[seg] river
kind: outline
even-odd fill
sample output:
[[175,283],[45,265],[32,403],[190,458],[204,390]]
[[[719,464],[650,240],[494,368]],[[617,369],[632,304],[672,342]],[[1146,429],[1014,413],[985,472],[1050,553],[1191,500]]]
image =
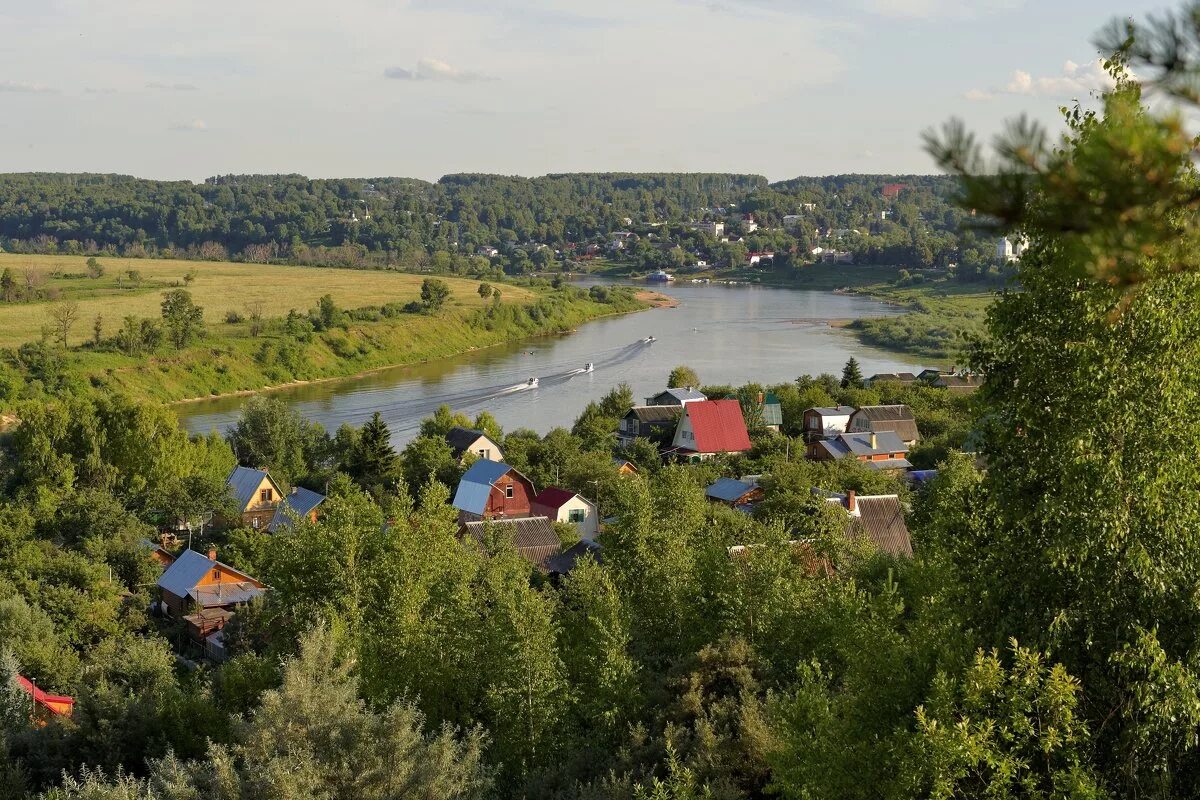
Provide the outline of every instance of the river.
[[[830,327],[827,321],[896,314],[894,307],[861,296],[766,287],[679,283],[660,288],[679,305],[593,321],[571,334],[522,341],[425,364],[393,368],[358,377],[296,386],[273,392],[331,432],[344,422],[359,426],[379,410],[392,431],[394,444],[401,447],[416,435],[420,421],[443,403],[472,416],[485,408],[508,430],[526,427],[543,433],[557,426],[569,426],[587,404],[621,382],[629,383],[638,402],[664,388],[669,370],[683,363],[695,369],[704,384],[782,383],[804,374],[839,373],[850,355],[858,359],[865,374],[902,370],[918,371],[919,363],[860,344],[850,332]],[[235,423],[245,396],[231,396],[176,405],[175,411],[190,432],[224,431]],[[538,388],[516,389],[533,376],[539,379]],[[590,362],[595,366],[591,373],[571,374]]]

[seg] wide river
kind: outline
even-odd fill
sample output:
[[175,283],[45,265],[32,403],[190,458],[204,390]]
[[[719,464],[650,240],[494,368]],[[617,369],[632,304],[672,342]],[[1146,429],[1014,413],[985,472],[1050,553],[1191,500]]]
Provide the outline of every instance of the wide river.
[[[868,298],[817,291],[682,283],[660,289],[679,301],[676,308],[662,308],[589,322],[572,334],[526,340],[419,365],[393,368],[358,377],[297,386],[272,392],[332,432],[343,423],[360,425],[379,410],[392,431],[394,444],[400,447],[416,435],[420,421],[443,403],[472,416],[485,408],[508,430],[525,427],[544,433],[556,426],[569,426],[586,405],[622,381],[630,385],[638,401],[664,388],[670,368],[683,363],[694,368],[704,384],[781,383],[805,374],[839,373],[850,355],[858,359],[865,373],[918,369],[922,365],[860,344],[850,332],[830,327],[826,321],[895,314],[896,309]],[[191,432],[223,431],[235,423],[246,397],[236,396],[179,404],[174,409]],[[538,377],[538,388],[520,389],[530,377]],[[579,373],[588,363],[595,365],[590,373]]]

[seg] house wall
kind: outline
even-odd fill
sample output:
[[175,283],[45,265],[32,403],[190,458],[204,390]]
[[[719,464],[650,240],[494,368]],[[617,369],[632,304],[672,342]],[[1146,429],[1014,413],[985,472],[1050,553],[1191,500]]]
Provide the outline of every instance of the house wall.
[[[497,480],[490,491],[485,509],[484,517],[488,519],[504,516],[510,517],[517,516],[528,516],[530,512],[534,493],[532,484],[510,472]],[[513,488],[513,498],[507,498],[506,488],[510,484]]]
[[[269,476],[265,476],[255,489],[250,501],[241,512],[241,524],[255,529],[265,529],[272,519],[282,497],[278,487],[270,480]],[[261,499],[263,490],[270,490],[272,499],[268,502]]]
[[597,510],[594,505],[584,500],[577,495],[558,509],[555,519],[560,522],[569,522],[571,510],[581,510],[585,512],[586,516],[583,521],[574,523],[581,538],[590,541],[594,541],[599,532],[599,522]]
[[500,462],[504,462],[503,452],[498,444],[486,436],[482,436],[477,439],[468,447],[466,452],[471,453],[480,458],[492,461]]
[[685,412],[678,424],[672,443],[673,448],[684,448],[693,450],[697,449],[692,422],[690,416]]

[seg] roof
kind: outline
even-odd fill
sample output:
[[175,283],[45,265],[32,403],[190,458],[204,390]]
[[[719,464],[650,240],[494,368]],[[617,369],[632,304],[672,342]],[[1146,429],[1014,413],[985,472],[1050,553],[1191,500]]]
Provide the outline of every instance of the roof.
[[706,496],[713,499],[732,503],[739,499],[749,492],[759,487],[757,483],[738,480],[730,478],[721,478],[706,488]]
[[694,437],[694,446],[689,448],[701,453],[740,452],[751,449],[751,444],[739,402],[735,400],[706,400],[689,403],[685,408],[685,414],[691,422]]
[[966,376],[952,375],[943,375],[936,378],[933,382],[933,386],[945,388],[973,390],[982,385],[982,381],[978,376],[970,375]]
[[762,405],[762,424],[765,426],[780,426],[783,424],[782,411],[782,406],[777,396],[773,393],[766,393]]
[[283,499],[267,527],[268,531],[273,532],[281,528],[292,526],[293,518],[301,519],[307,516],[312,512],[327,498],[323,495],[302,487],[294,487],[292,492]]
[[577,493],[558,487],[547,487],[533,499],[532,503],[548,508],[557,509],[576,497]]
[[887,453],[907,453],[909,448],[894,431],[883,431],[874,434],[875,446],[871,446],[872,433],[840,433],[828,439],[818,441],[814,444],[836,458],[842,458],[849,455],[860,456],[872,456]]
[[73,697],[49,694],[37,687],[33,682],[21,675],[17,675],[16,678],[19,685],[24,691],[30,695],[34,703],[56,714],[70,717],[71,709],[75,701]]
[[646,405],[644,406],[634,406],[625,414],[627,418],[631,416],[644,423],[674,422],[682,415],[682,406],[676,405]]
[[840,406],[836,407],[815,407],[807,409],[804,413],[814,412],[822,416],[849,416],[855,412],[856,408],[852,406]]
[[900,373],[881,373],[873,375],[867,380],[868,383],[883,382],[892,382],[909,383],[917,381],[917,376],[910,372],[902,372]]
[[854,416],[861,416],[869,421],[871,430],[876,432],[893,431],[906,441],[916,441],[919,437],[918,428],[910,408],[906,405],[880,405],[860,407]]
[[[222,605],[245,602],[263,593],[262,585],[250,576],[220,562],[211,560],[205,555],[192,550],[185,550],[178,557],[175,562],[163,572],[156,583],[159,588],[181,598],[191,598],[203,606]],[[246,580],[212,585],[197,588],[197,584],[216,566]]]
[[636,472],[638,471],[637,466],[632,462],[628,460],[615,457],[612,460],[613,465],[619,469],[621,468],[628,467]]
[[660,397],[665,394],[681,402],[702,401],[707,399],[706,395],[690,387],[678,387],[676,388],[669,388],[653,396],[655,398]]
[[905,522],[899,498],[895,495],[856,497],[858,516],[852,519],[850,529],[852,535],[866,535],[878,549],[896,556],[912,556],[913,550],[909,531]]
[[492,486],[502,477],[515,469],[505,463],[481,459],[475,462],[464,474],[460,480],[452,505],[459,510],[483,515]]
[[582,540],[566,550],[548,559],[546,563],[547,570],[551,573],[561,575],[569,574],[581,559],[590,555],[597,563],[603,563],[602,548],[597,542]]
[[471,445],[481,437],[487,437],[491,442],[491,437],[482,431],[474,429],[470,429],[460,426],[454,426],[447,433],[445,437],[453,452],[457,456],[462,456]]
[[511,518],[484,521],[467,522],[463,530],[481,544],[485,541],[485,533],[490,529],[509,537],[521,555],[540,569],[545,569],[550,558],[560,553],[562,549],[558,535],[549,519],[543,515],[533,517]]
[[869,467],[877,471],[896,470],[907,470],[913,465],[905,458],[893,458],[888,460],[866,462]]
[[256,491],[264,478],[270,479],[268,473],[264,470],[239,466],[235,466],[228,477],[226,482],[231,494],[240,504],[239,508],[245,508],[252,500]]

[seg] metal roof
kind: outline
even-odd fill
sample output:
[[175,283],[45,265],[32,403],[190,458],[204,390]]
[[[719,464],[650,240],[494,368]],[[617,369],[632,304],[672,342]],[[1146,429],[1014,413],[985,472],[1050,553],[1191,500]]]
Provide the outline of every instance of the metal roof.
[[678,420],[682,413],[682,406],[676,405],[647,405],[633,407],[625,414],[626,418],[633,417],[644,423],[655,423],[659,422],[672,423]]
[[852,406],[840,406],[836,407],[816,407],[807,409],[805,413],[814,412],[822,416],[848,416],[854,413],[856,408]]
[[877,470],[894,470],[901,469],[908,470],[912,465],[906,458],[894,458],[886,460],[865,462],[871,468]]
[[314,510],[325,500],[325,496],[302,487],[295,487],[291,494],[287,495],[279,505],[267,529],[270,533],[285,527],[290,527],[294,519],[303,519]]
[[[577,496],[577,493],[558,487],[547,487],[532,500],[533,504],[544,507],[557,510]],[[593,505],[584,498],[580,497],[584,502]]]
[[[695,389],[688,387],[668,388],[667,389],[647,399],[652,400],[667,395],[681,402],[702,401],[707,399],[706,395]],[[653,406],[658,404],[648,402],[647,405]]]
[[255,469],[236,465],[227,478],[227,485],[232,496],[240,503],[239,509],[244,509],[252,500],[255,492],[264,478],[270,480],[275,492],[279,493],[278,487],[265,470]]
[[685,414],[691,422],[694,441],[690,449],[700,453],[743,452],[751,449],[752,445],[749,438],[739,402],[735,400],[708,400],[688,403],[685,407]]
[[551,573],[561,575],[569,574],[582,558],[589,556],[599,563],[603,563],[602,546],[595,542],[582,540],[561,553],[546,560],[546,568]]
[[489,442],[498,447],[496,443],[482,431],[459,426],[455,426],[448,431],[445,437],[453,453],[457,456],[462,456],[468,448],[477,441],[480,437],[487,438]]
[[[163,573],[157,582],[159,588],[181,598],[193,598],[202,605],[214,605],[244,602],[262,593],[262,589],[253,578],[223,563],[211,560],[205,555],[192,550],[185,550]],[[197,588],[197,584],[217,565],[246,580]]]
[[545,569],[549,559],[562,551],[561,543],[551,521],[545,516],[513,518],[468,522],[464,527],[465,533],[472,536],[479,543],[483,545],[487,531],[494,530],[510,538],[520,555],[540,569]]
[[[858,456],[871,456],[886,453],[906,453],[910,449],[894,431],[884,431],[876,433],[841,433],[829,439],[819,441],[815,444],[835,458],[841,458],[851,454]],[[871,446],[871,436],[875,436],[875,447]]]
[[482,515],[486,508],[487,500],[493,484],[510,471],[516,472],[511,466],[504,463],[481,459],[477,461],[464,473],[458,485],[452,505],[459,510]]
[[730,478],[721,478],[706,488],[706,495],[710,498],[732,503],[747,493],[757,488],[759,484]]

